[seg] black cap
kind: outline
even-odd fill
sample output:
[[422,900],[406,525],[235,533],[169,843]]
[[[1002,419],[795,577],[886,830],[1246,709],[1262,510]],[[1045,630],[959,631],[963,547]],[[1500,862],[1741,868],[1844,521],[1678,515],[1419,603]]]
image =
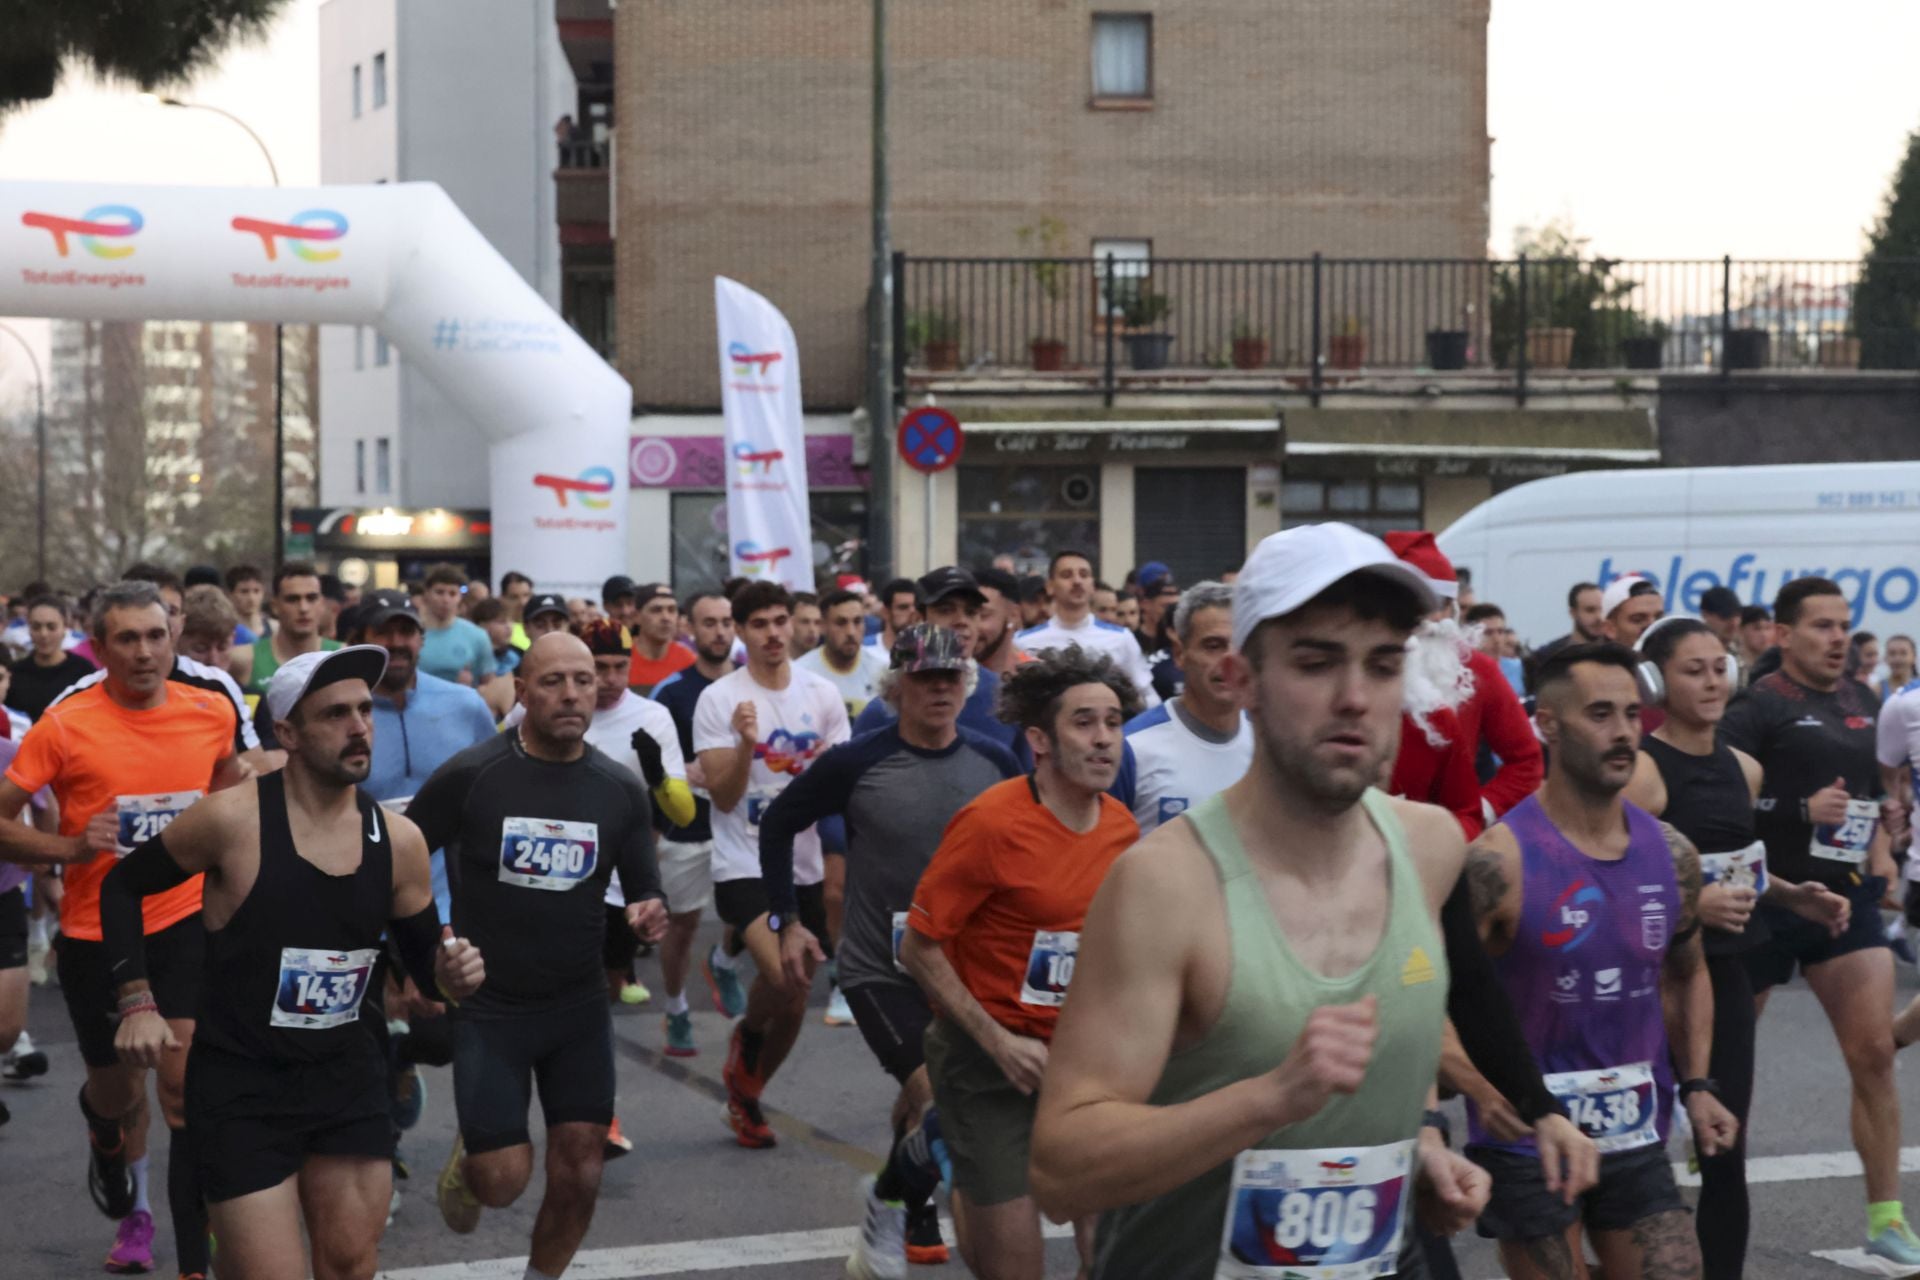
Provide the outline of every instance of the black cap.
[[602,606],[610,606],[617,598],[638,598],[638,592],[632,579],[624,575],[615,575],[608,578],[603,585],[601,595]]
[[542,613],[550,612],[559,614],[562,618],[570,622],[571,612],[564,597],[555,593],[538,593],[529,598],[523,610],[523,625]]
[[986,599],[972,573],[955,566],[945,566],[936,569],[917,580],[917,588],[923,607],[929,607],[943,600],[959,595],[967,596],[977,605],[985,605]]
[[422,623],[408,593],[402,589],[384,588],[367,594],[362,600],[358,626],[372,632],[396,617],[405,617],[418,626]]

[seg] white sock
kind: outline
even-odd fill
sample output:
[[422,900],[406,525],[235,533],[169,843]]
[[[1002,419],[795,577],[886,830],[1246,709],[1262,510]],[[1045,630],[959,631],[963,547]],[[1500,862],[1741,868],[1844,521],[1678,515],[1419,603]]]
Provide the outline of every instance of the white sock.
[[50,941],[50,917],[40,916],[31,918],[29,924],[29,935],[30,943],[36,946],[46,946]]
[[715,968],[733,972],[735,966],[735,958],[728,956],[720,945],[716,944],[710,954],[710,962]]
[[33,1044],[27,1031],[23,1029],[11,1049],[10,1053],[23,1055],[33,1052]]
[[134,1211],[152,1213],[148,1196],[148,1157],[144,1156],[137,1160],[129,1162],[128,1169],[132,1176],[135,1193]]
[[665,997],[665,1012],[671,1015],[685,1014],[689,1012],[689,1007],[686,995],[682,992]]

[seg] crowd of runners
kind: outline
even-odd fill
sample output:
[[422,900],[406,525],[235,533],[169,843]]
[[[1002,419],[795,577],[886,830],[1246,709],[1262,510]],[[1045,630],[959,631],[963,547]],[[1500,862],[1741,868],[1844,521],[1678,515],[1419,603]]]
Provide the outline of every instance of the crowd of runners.
[[[1738,1278],[1748,1255],[1745,1137],[1777,1105],[1755,1086],[1755,1035],[1771,989],[1802,973],[1835,1033],[1817,1052],[1845,1071],[1864,1182],[1860,1244],[1890,1268],[1920,1268],[1901,1202],[1897,1051],[1920,1037],[1920,1003],[1895,1012],[1920,732],[1913,640],[1861,634],[1838,584],[1803,576],[1759,606],[1716,587],[1686,617],[1643,576],[1569,585],[1567,635],[1527,648],[1422,532],[1375,536],[1329,523],[1275,533],[1215,579],[1182,584],[1158,561],[1109,586],[1091,556],[1067,549],[1024,578],[1010,561],[810,594],[752,579],[689,595],[616,576],[594,600],[548,593],[518,572],[491,586],[442,565],[414,584],[360,593],[305,562],[176,573],[145,563],[77,596],[34,582],[9,602],[0,750],[0,1077],[76,1090],[77,1120],[35,1140],[72,1143],[113,1273],[368,1280],[409,1157],[441,1164],[433,1194],[448,1228],[464,1234],[533,1185],[535,1096],[545,1140],[526,1280],[562,1277],[591,1227],[605,1161],[647,1147],[646,1127],[617,1120],[613,1009],[656,1002],[660,1052],[695,1057],[694,1004],[728,1018],[725,1125],[744,1162],[781,1141],[764,1108],[824,981],[827,1025],[858,1027],[893,1144],[850,1208],[854,1280],[889,1280],[949,1259],[938,1194],[946,1186],[960,1261],[989,1280],[1040,1280],[1046,1220],[1072,1225],[1083,1274],[1101,1279],[1455,1277],[1448,1236],[1477,1230],[1516,1280]],[[407,1149],[430,1083],[446,1067],[459,1131],[446,1153]],[[51,983],[65,1002],[79,1061],[34,1046],[28,986]],[[1676,1127],[1697,1158],[1702,1191],[1690,1210],[1668,1163]],[[657,953],[660,991],[637,979],[640,952]],[[1465,1097],[1467,1131],[1451,1134],[1444,1100]]]

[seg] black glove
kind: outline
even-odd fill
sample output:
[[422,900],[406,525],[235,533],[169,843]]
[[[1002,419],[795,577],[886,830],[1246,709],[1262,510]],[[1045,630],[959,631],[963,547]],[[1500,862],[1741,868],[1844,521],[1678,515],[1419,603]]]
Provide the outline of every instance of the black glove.
[[666,779],[661,746],[645,729],[635,729],[631,737],[631,745],[639,761],[642,775],[649,791],[659,788]]

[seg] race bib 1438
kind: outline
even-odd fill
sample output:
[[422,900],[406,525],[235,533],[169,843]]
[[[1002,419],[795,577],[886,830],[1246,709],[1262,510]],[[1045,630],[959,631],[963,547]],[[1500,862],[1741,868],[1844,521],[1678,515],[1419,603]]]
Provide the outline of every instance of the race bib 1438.
[[1650,1064],[1643,1062],[1615,1068],[1547,1074],[1544,1078],[1549,1090],[1567,1104],[1568,1115],[1581,1130],[1594,1140],[1601,1155],[1641,1148],[1658,1141],[1655,1081]]
[[1224,1280],[1360,1280],[1395,1273],[1412,1187],[1413,1140],[1369,1148],[1244,1151],[1236,1158],[1216,1279]]

